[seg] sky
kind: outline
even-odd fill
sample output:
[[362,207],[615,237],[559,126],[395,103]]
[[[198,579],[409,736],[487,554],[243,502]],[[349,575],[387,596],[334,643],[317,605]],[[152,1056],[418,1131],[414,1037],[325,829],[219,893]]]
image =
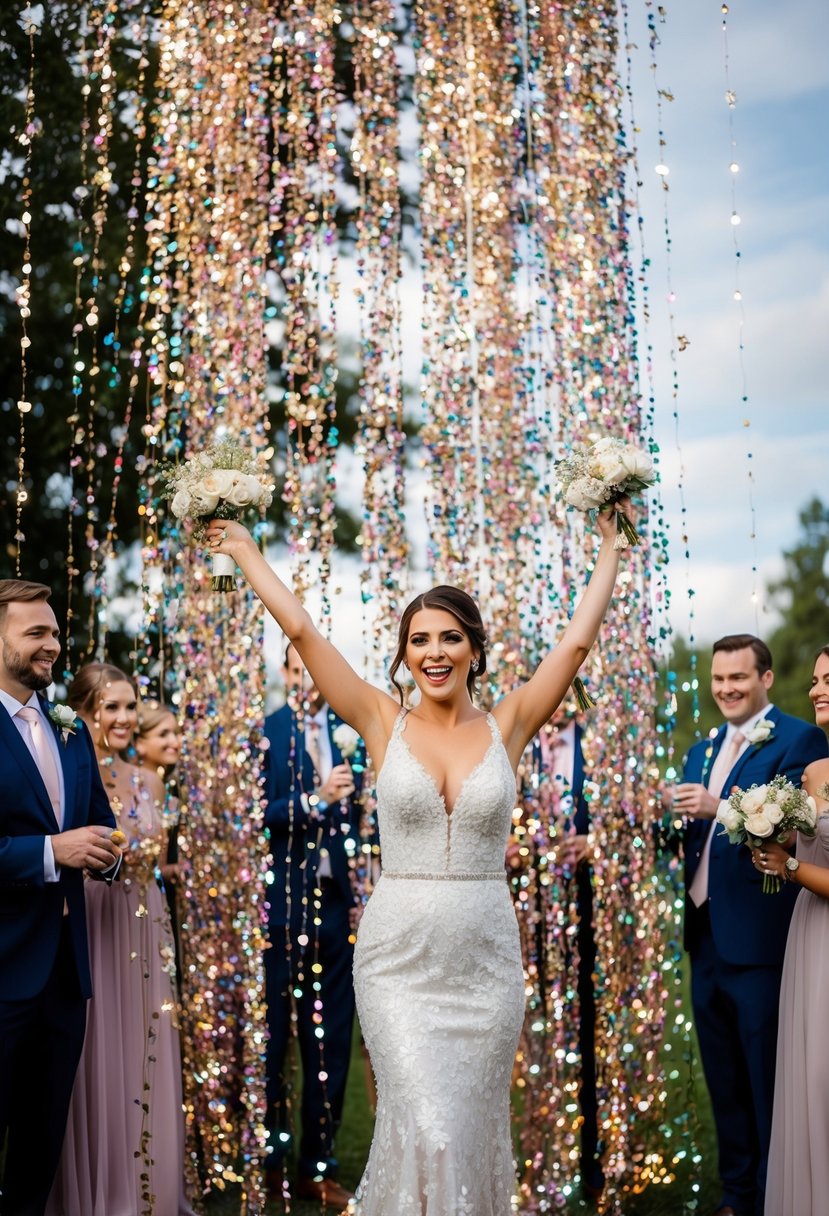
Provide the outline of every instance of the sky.
[[[819,0],[793,0],[785,5],[764,0],[737,0],[729,5],[725,39],[720,4],[707,0],[668,3],[657,52],[657,83],[675,97],[662,108],[666,147],[660,156],[655,126],[654,79],[647,66],[647,31],[631,29],[639,48],[634,81],[647,248],[652,258],[652,329],[657,393],[656,436],[662,449],[662,494],[670,524],[674,628],[688,636],[689,625],[688,585],[694,588],[694,632],[701,643],[736,630],[767,633],[778,619],[764,592],[767,581],[782,570],[781,553],[799,537],[798,512],[815,494],[829,504],[829,155],[829,6]],[[662,158],[669,168],[668,216],[672,246],[670,281],[677,299],[668,306],[662,193],[654,167]],[[669,307],[688,346],[676,355],[678,420],[672,418]],[[686,563],[681,542],[680,468],[691,558]],[[742,310],[735,300],[737,235]],[[732,228],[733,188],[740,225]],[[732,109],[725,100],[728,87],[737,97]],[[754,500],[756,528],[753,540],[750,492]],[[817,621],[815,647],[824,640]]]

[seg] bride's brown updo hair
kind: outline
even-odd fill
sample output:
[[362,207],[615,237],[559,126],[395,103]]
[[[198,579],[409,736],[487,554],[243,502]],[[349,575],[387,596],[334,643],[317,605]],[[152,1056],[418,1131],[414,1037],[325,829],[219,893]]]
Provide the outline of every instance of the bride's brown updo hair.
[[405,657],[411,622],[414,615],[424,608],[439,609],[446,611],[456,618],[462,631],[469,639],[474,649],[478,651],[478,666],[475,672],[470,669],[467,678],[467,687],[471,696],[475,679],[486,673],[486,637],[480,612],[474,599],[461,589],[448,585],[440,585],[415,597],[405,608],[400,619],[397,649],[390,665],[389,676],[398,693],[402,707],[404,703],[404,689],[396,679],[396,674]]

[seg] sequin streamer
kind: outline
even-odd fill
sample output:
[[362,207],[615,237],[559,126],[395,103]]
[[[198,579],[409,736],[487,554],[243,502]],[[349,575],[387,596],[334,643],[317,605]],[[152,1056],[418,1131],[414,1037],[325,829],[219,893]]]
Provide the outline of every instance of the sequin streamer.
[[277,313],[281,326],[281,374],[288,431],[283,499],[287,505],[294,591],[302,598],[312,583],[321,595],[323,622],[331,623],[328,590],[335,524],[334,511],[335,493],[334,458],[338,443],[335,394],[337,375],[336,310],[339,286],[337,276],[336,182],[339,159],[337,144],[337,93],[334,74],[335,36],[341,13],[331,0],[300,0],[275,12],[273,90],[274,187],[270,196],[270,222],[281,296]]
[[363,517],[360,539],[362,561],[361,588],[368,645],[365,663],[374,678],[382,677],[384,662],[406,587],[407,544],[404,506],[405,438],[403,416],[400,279],[401,235],[400,190],[398,167],[399,123],[399,75],[395,51],[394,9],[388,0],[357,0],[352,9],[355,129],[351,147],[351,165],[359,186],[360,200],[356,214],[358,286],[356,290],[360,319],[361,378],[357,450],[364,468]]
[[[268,444],[265,389],[264,282],[268,250],[268,157],[271,42],[266,5],[230,6],[212,1],[169,0],[159,16],[159,69],[146,223],[151,259],[147,283],[152,305],[148,367],[152,396],[149,449],[186,457],[224,434],[265,453]],[[184,744],[181,766],[185,811],[179,842],[186,867],[182,923],[185,1100],[191,1134],[197,1133],[203,1184],[207,1192],[240,1182],[245,1212],[263,1211],[261,1156],[264,1139],[264,1063],[265,1019],[262,963],[265,844],[259,805],[259,746],[263,717],[262,608],[248,591],[212,596],[208,561],[170,519],[165,524],[173,575],[164,587],[172,665],[179,675]],[[164,551],[148,526],[144,556],[163,567]],[[157,579],[149,571],[144,582],[157,598]]]
[[22,182],[21,211],[19,223],[22,230],[23,244],[20,280],[14,292],[20,318],[20,394],[17,401],[18,429],[17,487],[15,497],[15,575],[21,577],[21,558],[24,535],[22,528],[22,514],[29,495],[25,487],[26,469],[26,435],[25,422],[33,404],[27,400],[28,350],[31,344],[27,322],[31,314],[31,276],[32,272],[31,225],[31,171],[34,142],[39,132],[39,125],[35,111],[35,40],[38,33],[37,23],[29,20],[26,31],[29,41],[29,66],[24,114],[22,128],[15,132],[16,140],[23,153],[25,165]]
[[490,670],[490,689],[499,681],[501,665],[518,662],[521,632],[520,605],[533,551],[533,525],[527,510],[535,470],[527,460],[535,422],[527,416],[520,366],[516,365],[524,322],[515,286],[517,260],[514,217],[517,206],[516,179],[519,155],[514,112],[517,65],[515,14],[511,4],[492,0],[482,4],[415,7],[416,89],[421,136],[420,157],[422,176],[423,361],[422,394],[429,493],[427,507],[435,578],[480,590],[500,623]]

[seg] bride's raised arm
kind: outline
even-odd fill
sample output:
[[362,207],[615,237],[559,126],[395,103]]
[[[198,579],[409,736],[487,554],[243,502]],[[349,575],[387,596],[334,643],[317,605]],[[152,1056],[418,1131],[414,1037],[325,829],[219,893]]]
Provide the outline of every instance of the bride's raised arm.
[[399,707],[392,697],[361,678],[337,649],[317,629],[310,615],[293,592],[270,567],[247,529],[238,522],[214,519],[206,530],[211,553],[226,553],[234,559],[251,587],[296,649],[315,684],[335,713],[357,730],[364,740],[375,762],[382,755]]
[[[599,512],[597,526],[602,538],[600,549],[588,584],[559,642],[544,658],[528,682],[508,695],[496,706],[495,713],[511,761],[516,765],[527,745],[561,703],[596,639],[614,590],[619,562],[619,552],[613,548],[617,533],[615,508]],[[630,503],[624,498],[617,506],[630,514]]]

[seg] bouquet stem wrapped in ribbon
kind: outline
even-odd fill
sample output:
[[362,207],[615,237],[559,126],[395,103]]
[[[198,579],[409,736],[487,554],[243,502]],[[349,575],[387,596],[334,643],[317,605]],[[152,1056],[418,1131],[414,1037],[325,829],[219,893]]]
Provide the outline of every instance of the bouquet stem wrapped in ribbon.
[[[808,837],[813,837],[816,831],[817,809],[814,798],[779,774],[766,784],[751,786],[748,790],[734,789],[726,800],[721,801],[716,816],[732,844],[746,844],[753,848],[759,848],[770,839],[783,844],[790,832],[797,831]],[[773,874],[763,874],[762,893],[777,893],[781,885],[779,877]]]
[[[265,479],[266,473],[262,460],[231,440],[222,440],[188,460],[168,470],[167,486],[172,512],[178,519],[192,518],[205,523],[213,519],[237,520],[251,511],[269,507],[272,500],[272,489]],[[214,554],[212,558],[212,587],[214,591],[227,592],[234,589],[235,561],[227,554]],[[197,539],[204,528],[200,526],[196,531]]]
[[[651,456],[646,452],[622,440],[605,436],[587,447],[575,448],[557,465],[559,479],[564,489],[566,503],[581,511],[602,510],[617,503],[626,495],[646,489],[655,481],[655,473]],[[618,533],[614,546],[618,550],[637,545],[641,540],[626,512],[617,509],[616,514]]]

